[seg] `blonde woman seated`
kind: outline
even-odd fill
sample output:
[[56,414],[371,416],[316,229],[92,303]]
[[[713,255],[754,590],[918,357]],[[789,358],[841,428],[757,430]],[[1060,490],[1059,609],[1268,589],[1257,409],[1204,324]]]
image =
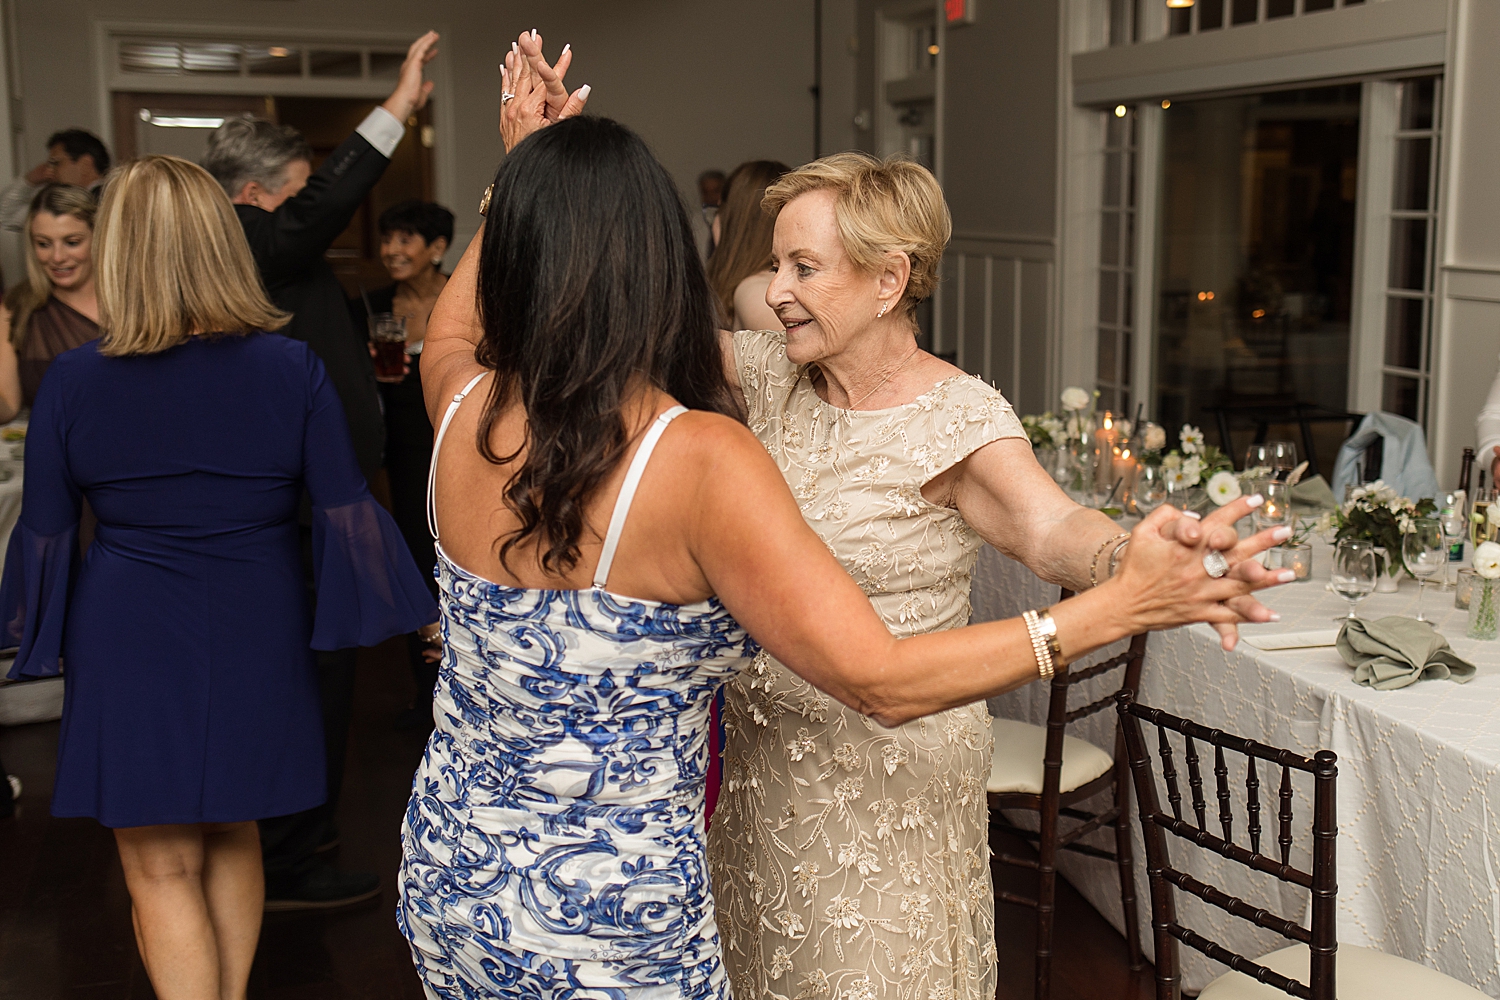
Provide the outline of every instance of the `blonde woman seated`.
[[[1108,517],[1070,502],[1035,461],[1019,422],[1000,392],[918,347],[914,307],[933,292],[951,225],[940,188],[929,172],[914,163],[846,152],[792,170],[769,187],[764,204],[774,214],[773,277],[765,294],[779,330],[725,334],[726,373],[742,394],[750,428],[774,458],[808,523],[857,582],[894,636],[905,637],[957,628],[968,623],[971,574],[979,546],[986,541],[1050,581],[1081,591],[1113,576],[1127,538]],[[886,726],[832,699],[764,652],[726,687],[724,782],[710,835],[709,855],[727,964],[736,997],[990,998],[997,988],[984,784],[991,765],[990,719],[982,701],[900,726]]]
[[[22,513],[9,542],[0,590],[0,647],[19,648],[11,678],[57,675],[65,653],[68,681],[51,812],[59,817],[92,817],[115,832],[143,962],[159,1000],[243,999],[262,916],[263,878],[256,820],[311,809],[326,798],[323,734],[313,650],[367,645],[435,623],[437,610],[392,520],[372,498],[358,469],[342,407],[320,361],[303,343],[264,332],[282,327],[289,318],[268,302],[230,201],[205,170],[185,160],[154,155],[123,166],[105,189],[98,224],[98,297],[102,337],[56,358],[37,396],[29,427]],[[304,491],[311,497],[318,608],[313,616],[303,582],[298,513]],[[81,502],[86,499],[99,520],[93,544],[81,566],[76,552]]]

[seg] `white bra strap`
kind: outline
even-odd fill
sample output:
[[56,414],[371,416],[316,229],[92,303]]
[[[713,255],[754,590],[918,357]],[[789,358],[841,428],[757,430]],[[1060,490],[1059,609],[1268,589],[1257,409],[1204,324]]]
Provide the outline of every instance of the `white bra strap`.
[[633,499],[653,450],[670,422],[688,410],[681,405],[670,408],[659,415],[646,432],[632,460],[616,501],[593,582],[595,588],[601,589],[605,587],[613,561]]
[[430,463],[426,499],[426,508],[427,520],[430,533],[435,540],[439,538],[436,520],[435,503],[435,475],[439,454],[444,436],[453,418],[464,399],[484,377],[491,373],[487,371],[474,377],[451,401],[441,421],[434,440]]

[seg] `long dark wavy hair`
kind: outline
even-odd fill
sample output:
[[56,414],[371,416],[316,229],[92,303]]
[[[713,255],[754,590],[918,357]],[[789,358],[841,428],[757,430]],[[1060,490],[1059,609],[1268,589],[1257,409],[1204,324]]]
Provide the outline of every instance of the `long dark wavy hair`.
[[[476,360],[497,372],[477,429],[477,449],[490,462],[505,466],[526,455],[506,485],[504,501],[520,520],[520,527],[496,541],[503,566],[514,548],[531,540],[539,546],[543,571],[560,575],[578,563],[587,504],[622,459],[629,442],[621,405],[644,384],[653,385],[689,408],[737,415],[723,367],[712,300],[687,215],[671,177],[636,134],[615,120],[579,116],[540,130],[513,149],[497,173],[481,252],[477,299],[484,330]],[[507,456],[494,453],[490,432],[503,411],[517,400],[524,406],[527,422],[524,443]]]

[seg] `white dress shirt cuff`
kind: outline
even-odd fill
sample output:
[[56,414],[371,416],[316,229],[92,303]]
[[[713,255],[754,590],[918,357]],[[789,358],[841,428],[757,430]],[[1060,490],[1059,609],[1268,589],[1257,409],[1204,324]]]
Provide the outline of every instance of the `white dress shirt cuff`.
[[405,133],[405,125],[383,107],[377,105],[357,128],[356,132],[367,140],[377,150],[389,160]]

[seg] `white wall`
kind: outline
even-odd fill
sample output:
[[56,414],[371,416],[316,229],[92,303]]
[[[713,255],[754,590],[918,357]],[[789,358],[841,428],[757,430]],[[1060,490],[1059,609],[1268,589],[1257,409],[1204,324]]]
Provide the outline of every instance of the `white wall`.
[[447,189],[459,219],[460,241],[478,225],[475,207],[503,152],[496,128],[499,86],[497,67],[510,40],[529,27],[542,32],[552,53],[571,42],[576,56],[569,83],[592,85],[591,111],[623,120],[647,139],[694,205],[696,174],[712,166],[727,170],[746,159],[771,157],[798,164],[812,157],[813,107],[812,5],[805,0],[760,0],[753,4],[675,0],[593,0],[489,2],[482,0],[434,0],[420,5],[389,0],[304,0],[294,4],[247,0],[12,0],[17,28],[21,89],[18,160],[27,166],[46,157],[41,143],[56,129],[79,125],[110,138],[111,124],[102,120],[91,25],[98,21],[161,21],[164,27],[219,24],[260,28],[270,42],[281,29],[293,36],[299,28],[335,29],[352,25],[366,31],[396,31],[414,37],[432,26],[443,32],[442,54],[451,88],[434,99],[453,102],[455,136],[438,135],[439,169],[449,171]]

